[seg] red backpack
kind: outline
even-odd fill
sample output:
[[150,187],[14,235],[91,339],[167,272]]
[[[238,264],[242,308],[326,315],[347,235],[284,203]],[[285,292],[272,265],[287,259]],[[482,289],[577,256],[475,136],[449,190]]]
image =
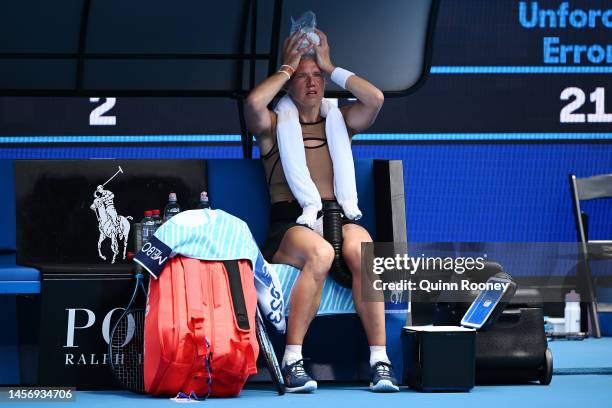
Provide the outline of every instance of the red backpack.
[[255,329],[255,317],[257,301],[253,272],[250,262],[246,260],[232,261],[204,261],[178,256],[170,260],[157,280],[151,279],[149,289],[145,322],[144,349],[144,371],[145,391],[149,394],[159,396],[175,396],[179,391],[188,395],[194,392],[200,397],[207,396],[225,397],[238,395],[249,376],[257,372],[256,363],[259,350]]

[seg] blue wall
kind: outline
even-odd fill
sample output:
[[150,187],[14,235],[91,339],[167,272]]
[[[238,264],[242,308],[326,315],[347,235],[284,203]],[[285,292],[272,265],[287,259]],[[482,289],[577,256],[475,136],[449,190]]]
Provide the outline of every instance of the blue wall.
[[[409,241],[508,241],[563,242],[576,240],[567,174],[574,173],[579,177],[612,172],[612,144],[423,144],[419,145],[386,145],[354,146],[355,157],[378,157],[403,160]],[[589,208],[593,222],[591,239],[612,238],[612,202],[593,202]]]

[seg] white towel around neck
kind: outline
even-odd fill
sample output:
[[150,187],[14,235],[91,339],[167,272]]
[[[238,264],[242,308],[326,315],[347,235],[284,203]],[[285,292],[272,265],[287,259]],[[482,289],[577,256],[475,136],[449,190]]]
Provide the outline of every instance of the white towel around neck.
[[[297,108],[289,96],[285,95],[274,108],[277,115],[277,140],[282,167],[290,189],[303,210],[302,215],[295,222],[306,225],[312,229],[317,217],[317,212],[322,209],[321,197],[311,177],[307,166],[302,132]],[[321,116],[326,118],[325,128],[328,146],[333,165],[334,181],[334,193],[347,218],[354,220],[360,219],[362,214],[358,207],[354,163],[347,129],[342,114],[335,104],[329,100],[323,99],[321,105]]]

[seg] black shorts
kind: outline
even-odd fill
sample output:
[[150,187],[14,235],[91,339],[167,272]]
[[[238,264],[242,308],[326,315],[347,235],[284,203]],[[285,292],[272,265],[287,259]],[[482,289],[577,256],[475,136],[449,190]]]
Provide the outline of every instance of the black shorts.
[[[296,223],[296,219],[302,214],[302,209],[297,201],[288,201],[286,202],[272,203],[270,214],[270,225],[264,247],[262,251],[263,256],[268,262],[272,263],[272,259],[279,248],[286,232],[291,228],[297,226],[311,229],[304,225]],[[350,224],[358,224],[358,222],[350,220],[343,215],[343,225]],[[327,202],[331,200],[323,200],[323,206]],[[323,214],[320,212],[318,218]]]

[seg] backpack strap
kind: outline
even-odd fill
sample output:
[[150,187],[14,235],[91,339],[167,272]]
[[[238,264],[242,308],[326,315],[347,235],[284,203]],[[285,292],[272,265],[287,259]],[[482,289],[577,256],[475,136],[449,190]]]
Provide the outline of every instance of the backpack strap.
[[[201,275],[187,272],[194,260],[182,257],[178,258],[180,267],[179,271],[183,276],[184,283],[177,280],[177,283],[173,282],[173,289],[181,287],[183,283],[187,307],[187,320],[189,328],[193,331],[197,339],[205,339],[206,332],[205,321],[204,300],[202,296],[201,285]],[[207,350],[204,347],[203,341],[196,341],[197,352],[199,356],[204,356]],[[199,267],[201,262],[195,260]],[[173,272],[173,278],[176,276]]]
[[223,261],[228,277],[234,312],[238,327],[243,330],[250,330],[250,327],[244,294],[242,284],[238,261],[236,260],[228,260]]

